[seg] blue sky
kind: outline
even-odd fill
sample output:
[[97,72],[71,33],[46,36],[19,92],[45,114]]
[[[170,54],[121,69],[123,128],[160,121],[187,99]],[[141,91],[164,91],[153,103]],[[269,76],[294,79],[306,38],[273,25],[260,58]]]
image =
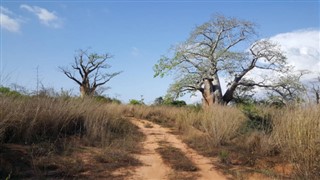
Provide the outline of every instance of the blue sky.
[[[194,27],[208,21],[213,14],[218,13],[252,21],[258,24],[259,38],[271,37],[286,44],[287,50],[298,49],[301,55],[293,58],[292,63],[297,64],[301,56],[305,55],[304,60],[307,56],[311,59],[301,64],[315,68],[320,67],[319,20],[319,1],[70,1],[11,1],[1,0],[1,65],[2,85],[9,85],[14,82],[31,90],[36,88],[37,73],[36,68],[38,67],[40,79],[45,86],[57,88],[73,89],[74,94],[78,93],[78,86],[59,71],[58,66],[67,66],[72,63],[76,50],[90,48],[91,52],[103,53],[108,52],[114,56],[109,62],[112,66],[111,71],[124,71],[107,84],[112,88],[104,93],[111,97],[116,97],[126,102],[130,99],[139,99],[142,94],[146,103],[150,103],[157,97],[165,95],[168,88],[174,77],[154,78],[152,67],[163,54],[167,54],[170,47],[187,39]],[[192,102],[188,95],[185,100]],[[303,40],[303,46],[299,42]],[[289,44],[284,42],[293,42]]]

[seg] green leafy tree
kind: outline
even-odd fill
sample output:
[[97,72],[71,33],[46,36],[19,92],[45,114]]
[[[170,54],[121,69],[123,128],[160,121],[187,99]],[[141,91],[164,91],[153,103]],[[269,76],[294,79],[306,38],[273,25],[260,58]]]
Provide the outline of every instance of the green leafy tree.
[[164,104],[164,100],[163,97],[159,96],[161,97],[156,98],[154,101],[154,105],[163,105]]

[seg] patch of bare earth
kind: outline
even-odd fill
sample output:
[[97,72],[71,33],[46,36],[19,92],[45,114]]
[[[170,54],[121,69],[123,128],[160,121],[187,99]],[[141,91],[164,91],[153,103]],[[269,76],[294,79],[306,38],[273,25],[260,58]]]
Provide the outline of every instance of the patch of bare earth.
[[[147,138],[143,143],[144,151],[136,157],[143,163],[143,166],[139,167],[132,171],[132,176],[125,178],[128,179],[213,179],[217,180],[231,178],[227,177],[217,170],[213,163],[213,162],[218,160],[214,158],[208,158],[201,155],[189,147],[179,139],[174,134],[170,133],[170,129],[162,127],[156,124],[149,121],[132,118],[133,123],[140,128],[141,132],[145,134]],[[168,166],[163,160],[157,150],[157,149],[161,147],[158,142],[166,142],[170,144],[173,148],[171,149],[177,149],[180,151],[193,163],[197,170],[193,171],[183,171],[183,173],[179,173],[174,169],[172,165]]]

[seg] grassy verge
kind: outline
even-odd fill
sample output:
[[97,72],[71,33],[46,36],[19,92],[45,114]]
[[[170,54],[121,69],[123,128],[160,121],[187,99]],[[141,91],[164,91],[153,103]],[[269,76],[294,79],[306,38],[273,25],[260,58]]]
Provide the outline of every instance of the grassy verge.
[[125,167],[139,165],[139,162],[132,157],[132,153],[139,152],[139,143],[143,138],[143,134],[139,132],[137,127],[132,124],[126,119],[122,118],[123,107],[113,104],[104,104],[88,99],[75,99],[24,97],[17,98],[7,97],[1,97],[0,102],[0,178],[67,178],[114,178],[111,172],[120,167]]
[[207,110],[197,110],[190,108],[156,107],[136,106],[129,107],[132,116],[139,118],[144,118],[164,126],[173,128],[187,144],[205,156],[214,156],[219,157],[220,161],[219,165],[230,173],[240,177],[239,172],[243,172],[243,174],[258,173],[268,176],[280,178],[291,178],[298,177],[302,178],[313,179],[320,176],[320,169],[319,165],[320,153],[320,140],[318,135],[320,127],[320,106],[312,106],[280,108],[282,109],[259,106],[243,111],[235,107],[225,107],[217,106]]

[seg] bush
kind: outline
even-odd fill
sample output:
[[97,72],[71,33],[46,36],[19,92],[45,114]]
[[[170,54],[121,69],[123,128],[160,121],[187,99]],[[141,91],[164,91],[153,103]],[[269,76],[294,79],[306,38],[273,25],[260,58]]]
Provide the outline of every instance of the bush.
[[270,133],[272,130],[272,121],[271,116],[269,111],[271,111],[274,109],[272,108],[265,107],[257,105],[256,105],[252,103],[247,103],[249,104],[242,104],[238,106],[246,116],[247,117],[247,121],[245,121],[245,123],[242,129],[244,132],[258,130],[258,131],[262,131],[266,133]]
[[164,104],[166,105],[178,107],[182,107],[187,105],[185,101],[181,100],[172,100],[174,101],[165,102]]
[[21,97],[22,95],[22,94],[16,91],[10,90],[10,88],[6,87],[0,87],[0,95],[4,96],[17,97]]
[[99,95],[101,96],[96,96],[93,98],[99,102],[110,103],[118,104],[121,104],[121,101],[119,99],[113,98],[103,96]]
[[129,102],[130,105],[143,105],[145,104],[141,101],[135,99],[131,99]]

